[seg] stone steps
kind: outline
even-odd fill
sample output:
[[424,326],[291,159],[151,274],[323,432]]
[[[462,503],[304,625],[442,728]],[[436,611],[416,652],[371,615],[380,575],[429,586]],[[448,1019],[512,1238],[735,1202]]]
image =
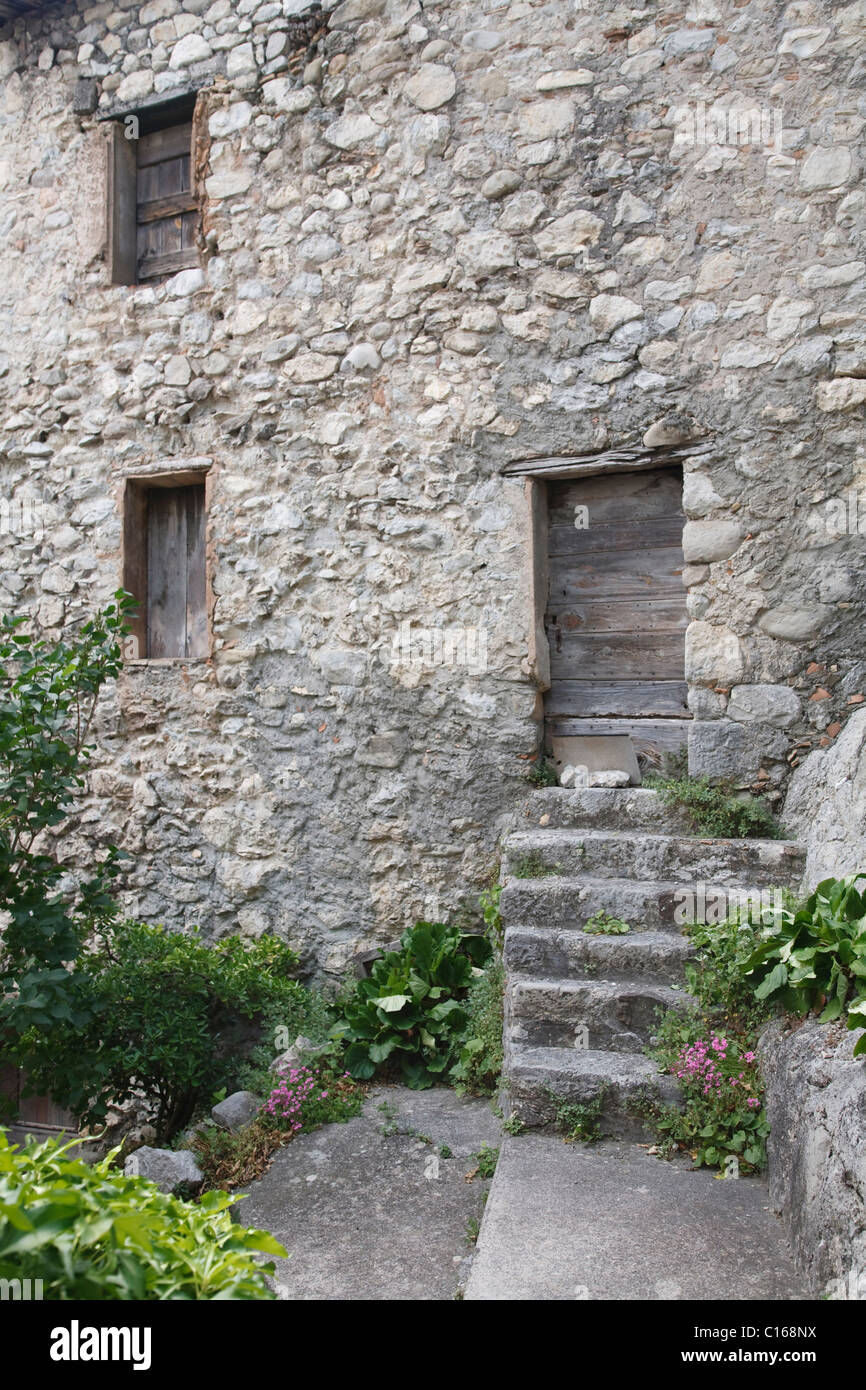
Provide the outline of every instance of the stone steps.
[[649,984],[663,984],[683,977],[683,967],[694,951],[686,938],[669,931],[633,931],[626,936],[592,935],[579,930],[566,930],[513,926],[508,929],[505,946],[505,965],[512,977],[531,977],[553,980],[589,976],[606,981],[634,981]]
[[541,979],[517,978],[510,983],[508,1016],[513,1040],[526,1046],[587,1048],[620,1052],[639,1052],[657,1031],[660,1016],[667,1008],[686,1007],[693,1002],[688,994],[668,984],[633,980],[628,981]]
[[[649,1138],[650,1131],[641,1113],[650,1098],[676,1104],[680,1093],[673,1077],[661,1075],[643,1050],[656,1030],[662,1009],[690,1007],[684,968],[692,949],[680,929],[684,920],[718,920],[718,901],[737,907],[750,898],[772,905],[775,889],[799,885],[805,857],[803,847],[790,841],[722,840],[687,833],[682,815],[647,789],[550,789],[533,792],[523,809],[533,828],[512,832],[504,842],[500,908],[505,929],[505,1110],[532,1128],[555,1124],[558,1104],[585,1106],[599,1101],[602,1133],[621,1139]],[[601,910],[626,921],[632,930],[619,935],[585,933],[586,920]]]
[[722,840],[645,832],[575,829],[542,829],[511,834],[504,843],[503,871],[509,877],[573,876],[585,874],[595,877],[629,878],[640,881],[665,879],[691,886],[700,882],[719,887],[745,880],[762,889],[799,881],[805,861],[805,850],[795,842],[768,840]]
[[506,1051],[506,1072],[508,1080],[507,1113],[518,1115],[525,1128],[553,1127],[557,1114],[556,1099],[571,1104],[590,1105],[601,1095],[601,1129],[606,1136],[642,1140],[650,1137],[650,1130],[641,1115],[641,1104],[650,1097],[676,1104],[679,1092],[673,1078],[660,1076],[655,1063],[640,1053],[599,1050],[579,1050],[563,1047],[531,1047],[511,1042]]
[[522,809],[522,818],[551,829],[584,827],[596,829],[627,830],[693,833],[692,820],[683,809],[667,806],[657,793],[649,789],[629,787],[618,789],[591,788],[573,789],[550,787],[531,792]]
[[[623,878],[552,874],[536,878],[513,878],[505,880],[500,903],[503,919],[529,930],[579,931],[590,917],[601,909],[631,925],[631,936],[647,932],[660,932],[679,935],[684,920],[706,920],[706,910],[701,910],[700,881],[648,880],[640,882]],[[731,902],[743,902],[748,897],[772,905],[772,889],[738,881],[706,886],[705,907],[712,904],[711,887],[726,895]]]

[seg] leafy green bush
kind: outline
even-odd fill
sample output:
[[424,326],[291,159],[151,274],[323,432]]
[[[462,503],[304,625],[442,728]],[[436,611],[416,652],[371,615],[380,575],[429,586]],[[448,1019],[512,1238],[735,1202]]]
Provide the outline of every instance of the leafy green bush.
[[188,1122],[198,1105],[234,1081],[244,1034],[267,1011],[281,1011],[301,1017],[307,993],[293,977],[298,956],[275,937],[267,937],[251,942],[235,936],[207,945],[195,934],[187,935],[140,923],[124,922],[106,929],[74,978],[77,995],[86,1005],[87,1022],[78,1028],[62,1022],[50,1030],[34,1030],[22,1040],[31,1085],[44,1090],[92,1126],[103,1119],[110,1103],[141,1096],[153,1107],[158,1142],[167,1140]]
[[21,1061],[15,1054],[15,1040],[32,1028],[51,1028],[58,1019],[73,1027],[86,1023],[87,1003],[74,988],[74,969],[90,931],[115,911],[108,889],[118,869],[118,852],[113,847],[91,876],[70,885],[69,869],[44,850],[40,835],[64,822],[83,780],[91,749],[87,741],[100,691],[107,680],[118,675],[122,664],[121,640],[128,630],[126,618],[134,603],[122,590],[108,606],[67,641],[51,645],[19,631],[25,619],[3,616],[0,632],[0,907],[8,916],[0,949],[0,1029],[5,1034],[8,1060]]
[[[781,1003],[787,1010],[803,1015],[820,1006],[820,1022],[829,1022],[846,1015],[848,1029],[866,1028],[866,894],[855,887],[866,875],[862,873],[842,878],[823,880],[796,911],[783,910],[778,923],[763,930],[760,941],[741,964],[741,971],[753,988],[756,999]],[[854,1055],[866,1054],[866,1034],[855,1044]]]
[[93,1166],[70,1156],[71,1145],[53,1140],[17,1151],[0,1131],[0,1278],[41,1280],[43,1298],[50,1300],[265,1300],[273,1297],[265,1282],[265,1274],[274,1272],[272,1263],[258,1264],[251,1252],[285,1256],[285,1250],[270,1234],[241,1226],[232,1220],[229,1209],[237,1199],[218,1193],[205,1193],[198,1206],[161,1193],[154,1184],[111,1168],[112,1154]]
[[782,838],[783,833],[769,806],[758,797],[737,795],[729,783],[722,781],[714,784],[708,777],[691,777],[684,773],[668,777],[650,773],[644,779],[644,786],[657,791],[668,804],[685,808],[699,833],[722,838]]
[[504,931],[500,908],[502,885],[497,882],[493,882],[482,891],[479,900],[479,906],[488,936],[502,945],[504,935]]
[[400,951],[388,952],[374,963],[369,977],[358,982],[340,1004],[342,1016],[332,1031],[334,1037],[349,1043],[344,1063],[351,1076],[359,1080],[370,1079],[383,1063],[398,1061],[408,1086],[420,1090],[433,1084],[454,1063],[458,1040],[464,1031],[469,1017],[464,1002],[476,969],[490,957],[491,947],[485,937],[466,933],[445,924],[420,922],[403,932]]
[[493,1094],[497,1088],[503,1062],[503,1019],[504,967],[498,955],[494,955],[480,976],[472,981],[466,1001],[467,1022],[460,1043],[459,1060],[451,1067],[449,1075],[459,1093]]

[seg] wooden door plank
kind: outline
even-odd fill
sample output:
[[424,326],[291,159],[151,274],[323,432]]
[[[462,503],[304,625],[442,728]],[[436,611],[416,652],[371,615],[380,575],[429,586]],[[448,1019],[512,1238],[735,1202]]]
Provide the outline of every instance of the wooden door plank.
[[615,735],[629,735],[638,753],[653,748],[659,751],[676,752],[687,745],[689,721],[684,719],[655,720],[651,719],[599,719],[559,717],[546,720],[546,733],[549,747],[552,737],[586,736],[591,737],[605,737]]
[[593,524],[591,517],[587,527],[575,525],[573,519],[567,524],[555,524],[551,526],[549,536],[549,554],[551,561],[590,554],[624,550],[646,551],[651,549],[681,547],[684,521],[682,516],[676,516],[624,521],[618,524],[609,522]]
[[580,634],[558,632],[550,635],[551,677],[554,682],[561,679],[665,680],[682,678],[684,663],[684,636],[679,633]]
[[140,136],[137,142],[138,166],[141,168],[185,156],[189,157],[191,152],[192,130],[191,122],[185,122]]
[[185,656],[186,640],[187,584],[187,510],[182,496],[184,488],[154,488],[149,491],[148,504],[148,656],[152,658]]
[[573,522],[576,506],[586,507],[589,513],[590,525],[609,522],[615,524],[626,521],[647,520],[658,517],[682,515],[682,489],[681,476],[676,468],[630,474],[614,474],[564,481],[550,485],[550,518],[553,525]]
[[187,495],[187,584],[186,649],[184,654],[192,658],[207,657],[208,651],[206,572],[205,487],[201,485],[183,489]]
[[676,595],[648,598],[638,597],[621,599],[607,598],[593,599],[557,608],[552,602],[550,608],[550,625],[564,632],[585,633],[684,632],[689,620],[684,604],[682,591]]
[[552,559],[550,574],[550,603],[555,611],[556,605],[593,597],[625,597],[643,595],[647,597],[672,597],[680,593],[685,603],[685,591],[682,584],[683,557],[681,546],[661,548],[649,553],[626,551],[594,555],[579,561],[573,558],[566,563]]
[[605,716],[615,718],[627,716],[651,716],[675,718],[690,718],[687,702],[687,683],[683,680],[650,681],[646,680],[616,681],[559,679],[552,688],[548,699],[547,714],[549,718]]

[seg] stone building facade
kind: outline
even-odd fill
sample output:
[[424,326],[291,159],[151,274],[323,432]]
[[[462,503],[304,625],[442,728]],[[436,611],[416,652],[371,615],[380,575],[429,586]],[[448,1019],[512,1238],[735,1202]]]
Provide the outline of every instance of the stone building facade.
[[[123,899],[130,913],[215,933],[276,931],[301,948],[310,967],[337,973],[357,947],[389,939],[414,917],[450,911],[485,879],[540,745],[547,656],[537,603],[538,543],[533,516],[546,460],[670,462],[683,468],[689,764],[782,798],[789,769],[834,741],[863,697],[866,358],[863,157],[865,4],[713,0],[616,5],[588,0],[348,0],[327,11],[289,0],[9,1],[0,35],[0,477],[0,602],[56,636],[118,588],[139,545],[131,500],[153,485],[206,478],[207,634],[198,656],[153,658],[137,649],[103,707],[87,800],[63,851],[74,859],[117,841],[135,856]],[[183,269],[134,284],[118,281],[118,158],[174,102],[193,122],[194,243]]]

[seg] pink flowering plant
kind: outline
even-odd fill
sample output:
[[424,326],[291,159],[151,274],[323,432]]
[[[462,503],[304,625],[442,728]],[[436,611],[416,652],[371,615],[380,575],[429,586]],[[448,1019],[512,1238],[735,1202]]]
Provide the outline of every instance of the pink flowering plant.
[[358,1113],[363,1099],[363,1094],[346,1073],[339,1075],[328,1068],[304,1066],[288,1069],[283,1073],[262,1107],[262,1117],[290,1136],[314,1129],[323,1124],[348,1120]]
[[765,927],[761,914],[749,912],[716,924],[694,925],[685,928],[696,951],[686,970],[689,990],[696,1002],[689,1008],[669,1009],[659,1023],[650,1053],[665,1071],[677,1079],[682,1095],[682,1107],[651,1105],[650,1119],[659,1133],[662,1152],[687,1151],[697,1166],[716,1166],[725,1171],[733,1155],[742,1174],[762,1169],[767,1161],[765,1143],[769,1130],[764,1108],[764,1093],[756,1056],[758,1034],[773,1010],[765,1001],[757,1000],[742,968]]
[[657,1116],[658,1127],[670,1145],[687,1149],[697,1166],[725,1166],[729,1156],[736,1155],[741,1172],[756,1171],[765,1165],[765,1140],[769,1130],[764,1113],[762,1085],[755,1052],[743,1039],[704,1026],[703,1021],[690,1019],[680,1027],[681,1045],[667,1059],[667,1069],[680,1082],[684,1103],[682,1111],[670,1107]]

